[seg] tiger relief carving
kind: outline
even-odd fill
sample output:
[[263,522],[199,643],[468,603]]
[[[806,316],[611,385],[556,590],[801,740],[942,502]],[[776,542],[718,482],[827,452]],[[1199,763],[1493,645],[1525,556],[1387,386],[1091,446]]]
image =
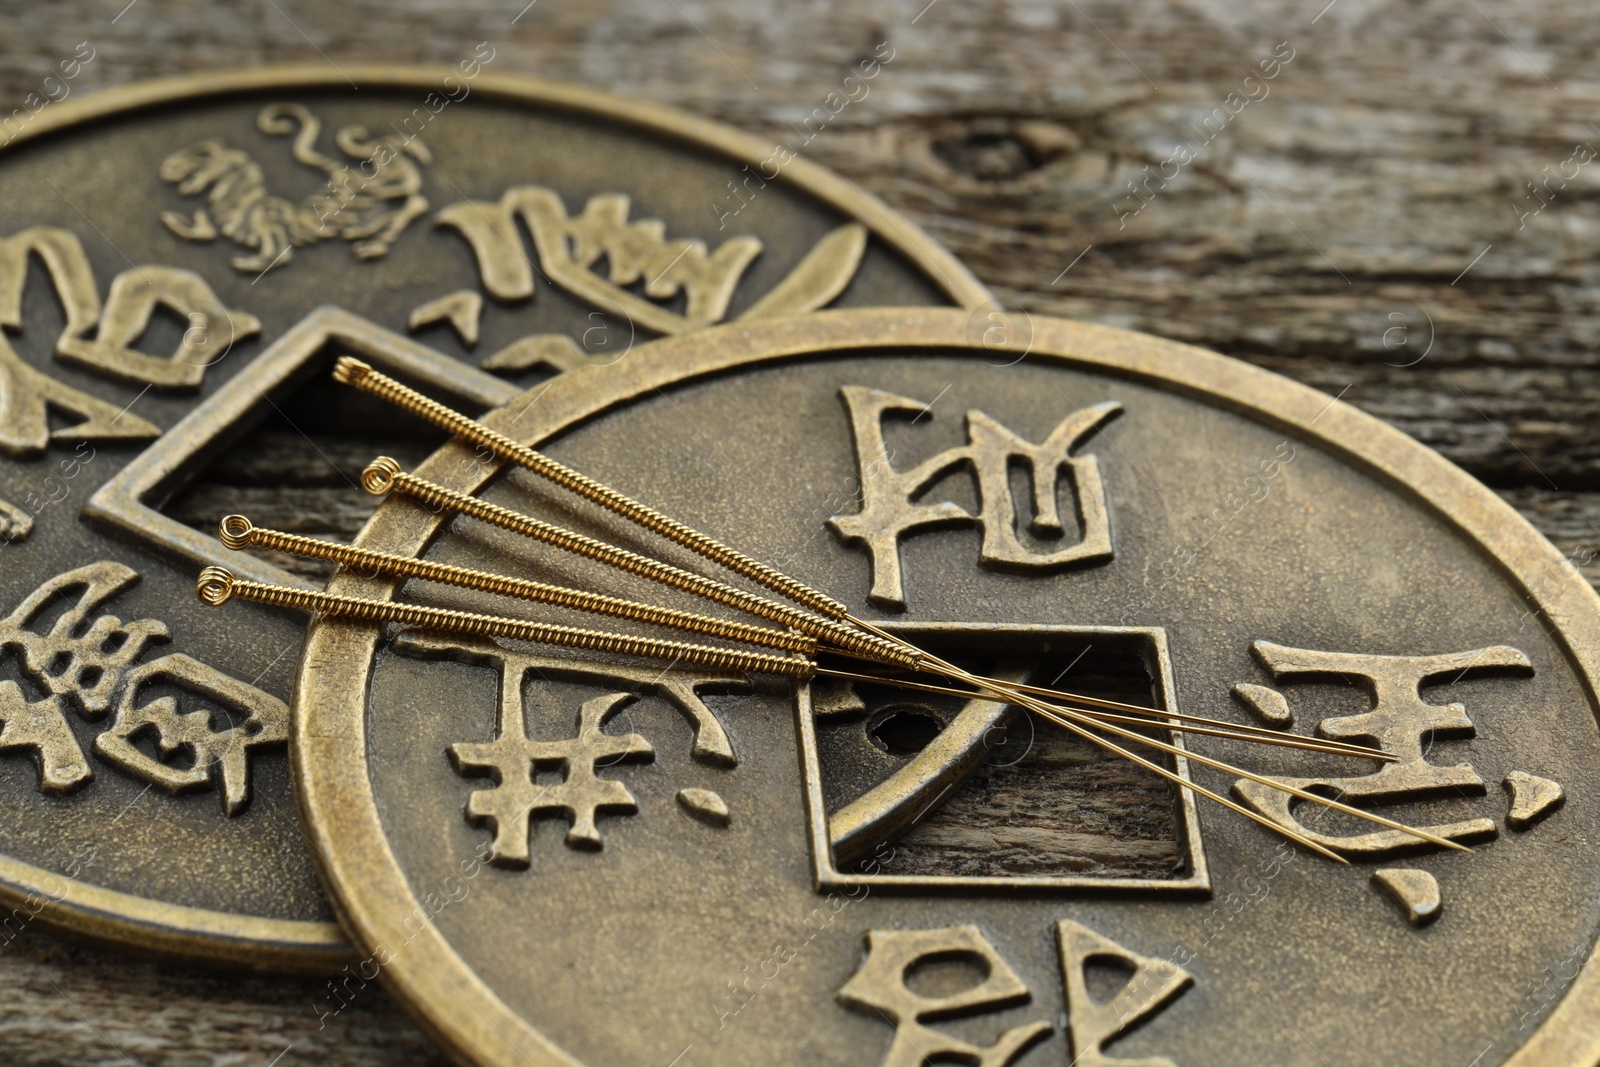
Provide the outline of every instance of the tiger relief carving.
[[364,126],[352,125],[339,128],[333,140],[350,161],[333,158],[316,149],[322,123],[307,108],[290,102],[267,105],[257,116],[257,129],[270,136],[295,135],[290,151],[294,160],[326,175],[322,188],[296,201],[269,193],[261,165],[247,152],[215,139],[201,141],[172,153],[162,162],[158,174],[185,196],[206,195],[206,204],[190,217],[175,211],[162,212],[161,220],[175,235],[191,241],[211,241],[220,235],[249,251],[230,260],[240,272],[262,273],[289,263],[294,249],[336,237],[351,242],[354,255],[363,260],[383,257],[408,225],[429,208],[422,193],[423,165],[431,162],[431,153],[419,139],[398,133],[370,139]]

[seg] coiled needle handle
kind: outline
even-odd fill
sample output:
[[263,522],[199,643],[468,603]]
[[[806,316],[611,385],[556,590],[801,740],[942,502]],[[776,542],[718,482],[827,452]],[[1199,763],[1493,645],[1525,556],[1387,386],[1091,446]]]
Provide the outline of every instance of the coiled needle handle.
[[221,521],[220,537],[225,547],[235,550],[253,546],[336,563],[342,566],[394,577],[413,578],[652,624],[687,630],[708,636],[810,654],[818,645],[814,637],[789,630],[778,630],[682,610],[646,604],[607,595],[327,541],[286,532],[256,527],[243,515],[229,515]]
[[404,385],[351,356],[341,356],[334,367],[334,379],[375,396],[416,415],[464,439],[483,446],[502,459],[509,460],[645,528],[671,540],[747,578],[829,618],[843,619],[849,614],[846,606],[805,584],[659,512]]
[[774,674],[802,680],[812,677],[815,665],[806,658],[665,640],[445,609],[332,594],[242,580],[226,569],[214,566],[203,569],[197,583],[197,596],[208,605],[219,606],[234,598],[356,621],[403,624],[473,636],[489,636],[663,660],[707,670]]
[[362,472],[361,483],[368,492],[379,495],[395,492],[436,508],[447,509],[618,569],[792,628],[856,656],[909,669],[918,669],[924,658],[919,650],[900,642],[860,630],[848,624],[760,596],[564,528],[510,510],[403,471],[392,457],[379,457]]

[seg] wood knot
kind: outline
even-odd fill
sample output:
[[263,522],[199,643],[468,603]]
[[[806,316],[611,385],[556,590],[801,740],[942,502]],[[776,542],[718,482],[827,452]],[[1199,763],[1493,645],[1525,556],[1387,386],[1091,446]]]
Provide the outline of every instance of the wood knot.
[[1057,123],[1038,120],[1017,121],[1003,118],[984,118],[953,125],[933,139],[930,146],[934,155],[955,173],[984,182],[1011,182],[1041,168],[1081,147],[1080,139],[1070,129]]

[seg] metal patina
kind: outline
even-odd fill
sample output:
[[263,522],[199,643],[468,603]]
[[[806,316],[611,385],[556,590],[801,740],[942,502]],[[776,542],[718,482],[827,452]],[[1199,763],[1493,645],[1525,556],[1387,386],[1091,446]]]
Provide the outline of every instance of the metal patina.
[[[1307,1064],[1590,1064],[1600,1057],[1600,982],[1595,979],[1600,758],[1595,697],[1600,601],[1558,553],[1495,495],[1410,439],[1330,397],[1207,351],[1118,330],[1019,315],[1010,332],[974,332],[969,312],[880,308],[719,327],[638,347],[617,365],[568,373],[484,416],[492,428],[785,572],[945,657],[1078,692],[1313,737],[1378,744],[1392,763],[1189,735],[1183,744],[1474,845],[1456,853],[1262,790],[1186,759],[1167,766],[1340,853],[1341,866],[988,701],[930,696],[873,684],[712,675],[520,643],[334,620],[313,624],[299,678],[292,748],[300,798],[330,890],[364,961],[460,1061],[483,1065],[656,1063]],[[382,505],[357,542],[376,551],[681,606],[671,593],[407,498]],[[683,553],[454,442],[414,469],[419,478],[686,565]],[[341,572],[334,594],[579,622],[491,595]]]
[[212,463],[232,464],[272,483],[264,428],[305,444],[303,466],[338,488],[345,455],[381,440],[423,458],[442,438],[410,435],[384,411],[320,407],[314,394],[336,354],[348,351],[476,411],[497,407],[550,375],[615,360],[653,337],[833,306],[921,303],[980,306],[988,297],[969,274],[911,225],[841,179],[753,137],[666,108],[548,82],[500,76],[489,47],[448,68],[264,69],[143,84],[49,108],[0,157],[8,204],[0,248],[0,510],[0,724],[0,899],[12,930],[29,922],[151,953],[277,969],[338,967],[350,954],[320,891],[289,791],[287,701],[303,623],[271,609],[238,607],[223,626],[193,599],[194,574],[224,561],[254,579],[315,586],[317,575],[283,570],[284,556],[241,557],[222,548],[208,501],[185,496]]

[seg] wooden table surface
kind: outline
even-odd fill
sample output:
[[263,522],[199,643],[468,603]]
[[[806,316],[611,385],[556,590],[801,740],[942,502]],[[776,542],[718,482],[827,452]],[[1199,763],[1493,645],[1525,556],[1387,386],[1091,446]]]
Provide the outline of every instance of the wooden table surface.
[[[1600,164],[1532,193],[1528,183],[1600,154],[1599,24],[1585,5],[1546,0],[1333,0],[1158,0],[1126,5],[1094,0],[972,0],[740,3],[711,0],[461,3],[432,0],[206,4],[202,0],[60,1],[0,6],[0,101],[18,101],[85,39],[97,54],[73,85],[76,93],[173,73],[279,62],[453,62],[485,39],[497,48],[496,69],[564,79],[675,104],[760,134],[778,134],[821,102],[856,60],[887,40],[896,56],[867,97],[840,114],[805,152],[891,203],[951,248],[1007,305],[1172,336],[1245,359],[1344,398],[1436,448],[1507,498],[1595,581],[1600,579],[1600,362],[1591,355],[1599,330]],[[441,1061],[422,1034],[375,988],[320,1030],[315,1006],[322,982],[214,975],[140,963],[28,932],[0,960],[0,1060],[15,1065],[431,1064]],[[1198,124],[1218,106],[1239,112],[1210,140]],[[1243,80],[1276,52],[1280,69],[1265,86]],[[1185,166],[1169,162],[1179,141],[1195,149]]]

